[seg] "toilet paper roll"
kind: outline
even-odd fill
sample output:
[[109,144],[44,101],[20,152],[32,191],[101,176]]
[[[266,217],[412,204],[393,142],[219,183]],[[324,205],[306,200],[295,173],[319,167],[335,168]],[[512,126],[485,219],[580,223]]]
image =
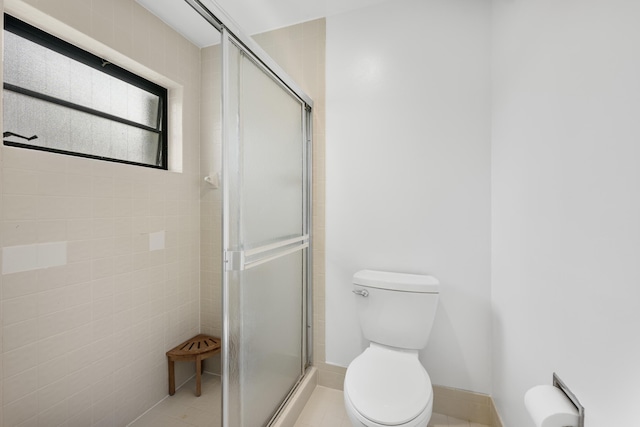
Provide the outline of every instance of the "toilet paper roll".
[[577,409],[565,394],[559,388],[549,385],[539,385],[528,390],[525,395],[525,405],[536,427],[577,427],[579,418]]

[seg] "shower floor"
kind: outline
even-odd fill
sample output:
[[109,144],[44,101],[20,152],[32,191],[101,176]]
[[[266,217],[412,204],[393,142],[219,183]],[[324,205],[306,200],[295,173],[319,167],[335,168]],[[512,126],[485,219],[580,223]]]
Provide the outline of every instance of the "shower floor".
[[173,396],[166,398],[141,417],[128,426],[131,427],[221,427],[221,384],[219,376],[205,373],[202,376],[202,394],[199,398],[195,396],[195,377],[180,387]]

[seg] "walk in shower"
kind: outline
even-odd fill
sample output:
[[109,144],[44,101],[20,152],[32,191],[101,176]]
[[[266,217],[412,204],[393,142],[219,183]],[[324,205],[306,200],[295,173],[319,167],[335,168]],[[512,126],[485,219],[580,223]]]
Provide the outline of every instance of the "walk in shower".
[[[245,36],[211,0],[102,0],[98,2],[3,0],[6,27],[0,47],[4,58],[3,144],[0,151],[0,247],[3,257],[0,278],[0,426],[157,427],[199,425],[210,427],[257,427],[269,425],[306,372],[309,364],[310,308],[311,100],[252,39]],[[323,111],[324,59],[324,22],[298,24],[254,37],[317,99],[314,114]],[[169,373],[166,352],[200,333],[222,338],[223,352],[207,352],[201,396],[196,398],[195,363],[180,360]],[[15,44],[19,19],[24,41],[37,44],[29,52]],[[138,96],[145,81],[163,89],[151,96]],[[172,372],[177,393],[167,397]],[[314,141],[323,141],[317,127]],[[155,410],[164,405],[175,412]]]
[[[245,36],[216,4],[195,0],[184,0],[188,22],[172,23],[181,33],[187,25],[199,28],[197,42],[201,47],[201,172],[211,178],[202,184],[201,227],[202,231],[201,318],[203,332],[221,336],[223,343],[221,366],[222,386],[222,425],[230,427],[254,427],[268,425],[301,379],[310,363],[310,323],[311,137],[311,100],[252,39]],[[218,172],[222,179],[218,190],[213,185]],[[216,371],[218,367],[209,365],[209,370]]]

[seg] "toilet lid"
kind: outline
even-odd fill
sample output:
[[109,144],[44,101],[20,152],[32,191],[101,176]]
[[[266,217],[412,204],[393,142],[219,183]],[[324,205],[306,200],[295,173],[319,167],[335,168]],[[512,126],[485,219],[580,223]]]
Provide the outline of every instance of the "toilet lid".
[[346,374],[345,383],[345,391],[354,407],[361,415],[376,423],[386,425],[396,425],[408,422],[417,417],[426,407],[432,398],[432,387],[429,376],[419,361],[416,353],[389,350],[384,348],[376,347],[370,347],[350,364]]

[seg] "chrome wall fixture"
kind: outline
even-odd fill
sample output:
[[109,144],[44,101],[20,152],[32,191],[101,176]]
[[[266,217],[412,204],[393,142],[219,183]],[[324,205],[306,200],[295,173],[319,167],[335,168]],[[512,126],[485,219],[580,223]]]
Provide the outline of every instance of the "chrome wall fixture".
[[578,411],[578,427],[584,427],[585,410],[575,395],[566,385],[559,377],[554,371],[553,376],[553,386],[559,388],[567,397],[571,401]]

